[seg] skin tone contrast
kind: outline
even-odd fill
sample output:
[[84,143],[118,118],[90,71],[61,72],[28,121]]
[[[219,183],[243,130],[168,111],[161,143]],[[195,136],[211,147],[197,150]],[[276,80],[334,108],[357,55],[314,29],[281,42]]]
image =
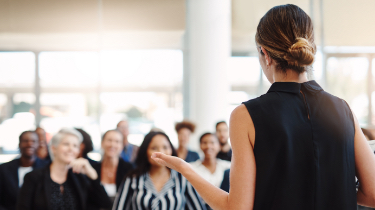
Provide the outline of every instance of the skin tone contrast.
[[[230,118],[229,129],[233,153],[230,174],[230,194],[210,184],[197,174],[190,166],[190,165],[181,159],[165,155],[161,153],[154,153],[152,157],[159,163],[176,170],[186,177],[205,201],[209,205],[214,209],[224,210],[227,209],[251,209],[254,203],[256,172],[256,165],[253,150],[255,139],[255,128],[251,117],[247,111],[245,105],[239,105],[232,113]],[[375,206],[375,157],[364,136],[360,128],[357,118],[354,115],[355,123],[355,137],[354,141],[355,147],[355,152],[356,174],[361,184],[357,194],[357,203],[367,206]],[[270,58],[262,46],[258,51],[258,53],[261,48],[265,55],[259,54],[259,62],[266,76],[270,83],[279,82],[291,82],[302,83],[308,81],[306,73],[299,74],[287,68],[286,73],[277,70],[275,61]]]

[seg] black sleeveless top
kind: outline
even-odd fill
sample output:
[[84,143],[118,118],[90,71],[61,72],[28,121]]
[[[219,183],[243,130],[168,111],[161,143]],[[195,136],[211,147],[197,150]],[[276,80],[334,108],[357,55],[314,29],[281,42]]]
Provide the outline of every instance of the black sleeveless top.
[[267,93],[259,97],[243,103],[249,112],[254,123],[255,131],[255,139],[254,152],[256,163],[256,184],[254,209],[322,210],[327,209],[356,210],[355,161],[354,156],[354,125],[353,116],[349,107],[345,101],[326,92],[313,80],[305,83],[277,82],[272,85]]

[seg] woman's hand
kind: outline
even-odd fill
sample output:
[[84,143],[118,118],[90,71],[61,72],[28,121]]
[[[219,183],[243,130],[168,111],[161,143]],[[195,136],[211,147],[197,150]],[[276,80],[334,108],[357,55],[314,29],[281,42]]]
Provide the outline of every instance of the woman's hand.
[[151,158],[157,162],[159,164],[165,166],[174,170],[182,174],[185,174],[183,173],[187,171],[190,166],[189,164],[180,158],[168,155],[163,154],[165,153],[156,152],[152,154]]
[[87,159],[82,158],[78,158],[78,159],[73,160],[69,165],[74,173],[80,173],[84,174],[88,177],[93,180],[95,180],[98,178],[98,174],[96,173],[95,168],[94,170],[90,164]]

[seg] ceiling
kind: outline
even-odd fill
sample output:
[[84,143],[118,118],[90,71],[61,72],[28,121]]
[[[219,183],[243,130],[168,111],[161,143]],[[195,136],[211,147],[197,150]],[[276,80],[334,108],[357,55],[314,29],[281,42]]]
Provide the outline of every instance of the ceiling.
[[[36,51],[49,50],[86,50],[109,49],[152,49],[157,48],[180,49],[182,45],[183,36],[185,28],[185,0],[66,0],[62,1],[54,0],[0,0],[0,50],[32,50]],[[375,0],[330,0],[324,2],[324,23],[325,45],[330,46],[375,46]],[[232,51],[237,52],[249,52],[254,50],[254,34],[259,20],[267,10],[274,6],[287,3],[296,4],[306,11],[314,20],[317,45],[320,44],[321,31],[320,18],[320,5],[318,0],[292,0],[288,1],[280,0],[232,0]]]

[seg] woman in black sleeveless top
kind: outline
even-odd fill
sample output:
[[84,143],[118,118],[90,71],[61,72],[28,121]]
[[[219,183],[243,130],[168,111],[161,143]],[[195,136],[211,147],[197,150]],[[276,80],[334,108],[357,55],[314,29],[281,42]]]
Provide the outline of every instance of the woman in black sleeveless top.
[[[205,201],[214,209],[286,209],[337,210],[356,209],[356,203],[367,206],[375,206],[375,158],[359,126],[358,122],[345,101],[326,92],[314,81],[308,81],[306,72],[313,63],[316,50],[314,39],[312,22],[306,13],[296,5],[283,5],[272,8],[260,21],[257,29],[256,38],[260,64],[267,78],[272,84],[268,92],[261,96],[243,103],[232,112],[230,123],[230,137],[233,149],[232,165],[230,172],[230,194],[222,191],[207,183],[182,160],[158,153],[152,155],[155,160],[182,173],[195,188]],[[355,175],[359,178],[360,186],[356,194]]]

